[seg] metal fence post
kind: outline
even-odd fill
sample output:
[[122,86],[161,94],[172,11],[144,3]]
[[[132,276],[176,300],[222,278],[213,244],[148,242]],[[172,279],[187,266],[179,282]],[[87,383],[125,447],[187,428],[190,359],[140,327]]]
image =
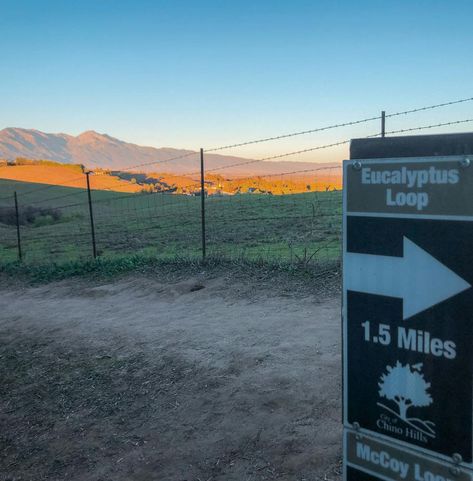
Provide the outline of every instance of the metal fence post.
[[18,204],[17,193],[15,190],[14,195],[15,210],[16,216],[16,223],[17,235],[17,239],[18,257],[19,261],[22,261],[21,237],[20,234],[20,224],[19,211]]
[[88,200],[89,208],[90,220],[91,228],[92,244],[93,250],[93,254],[94,260],[97,256],[95,230],[93,212],[91,194],[89,175],[90,175],[91,171],[90,171],[85,172],[87,183]]
[[205,179],[204,170],[204,152],[202,148],[200,150],[201,174],[201,222],[202,244],[202,259],[205,260],[206,256],[206,237],[205,216],[205,186],[204,177]]
[[384,138],[385,136],[385,125],[386,115],[385,111],[382,111],[381,114],[381,137]]

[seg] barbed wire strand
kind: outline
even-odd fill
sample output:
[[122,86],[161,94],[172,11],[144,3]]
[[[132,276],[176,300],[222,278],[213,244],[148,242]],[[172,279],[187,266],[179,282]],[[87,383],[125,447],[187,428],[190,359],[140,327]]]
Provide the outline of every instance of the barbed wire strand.
[[468,97],[470,98],[465,98],[457,100],[432,105],[413,109],[407,110],[386,115],[386,118],[397,116],[405,115],[438,108],[449,106],[462,103],[473,101],[473,97]]
[[[287,138],[319,132],[342,127],[355,125],[381,119],[380,115],[376,116],[363,119],[340,123],[322,127],[285,134],[236,143],[212,148],[208,149],[204,149],[204,152],[212,152],[249,145]],[[386,115],[386,118],[404,115],[448,106],[466,102],[473,101],[473,97],[456,100],[407,110]]]
[[[206,173],[222,170],[229,168],[261,162],[290,156],[309,152],[334,147],[350,143],[351,139],[345,139],[345,140],[301,150],[280,154],[259,159],[232,164],[212,169],[207,169]],[[454,125],[471,122],[473,121],[473,119],[467,119],[463,120],[451,121],[448,122],[415,127],[412,128],[402,129],[386,132],[386,134],[393,134],[439,127]],[[381,135],[380,133],[376,133],[365,137],[365,138],[376,137]],[[184,175],[195,175],[201,172],[192,172]]]
[[[323,145],[301,150],[280,154],[259,159],[255,159],[214,168],[210,169],[206,169],[205,173],[213,172],[217,171],[250,164],[281,158],[304,153],[333,147],[349,143],[350,139],[337,142]],[[200,170],[195,172],[191,172],[186,174],[181,174],[184,176],[196,175],[200,173]]]
[[[464,119],[466,120],[449,121],[449,122],[433,124],[419,127],[408,128],[390,131],[387,131],[386,134],[395,134],[428,129],[439,127],[454,125],[466,123],[473,122],[473,119]],[[365,137],[367,138],[380,136],[382,134],[378,133],[379,134],[375,134]]]
[[189,157],[193,155],[197,155],[200,152],[192,151],[185,154],[184,154],[166,159],[154,161],[147,162],[130,166],[121,168],[117,170],[124,171],[129,170],[145,166],[165,163]]

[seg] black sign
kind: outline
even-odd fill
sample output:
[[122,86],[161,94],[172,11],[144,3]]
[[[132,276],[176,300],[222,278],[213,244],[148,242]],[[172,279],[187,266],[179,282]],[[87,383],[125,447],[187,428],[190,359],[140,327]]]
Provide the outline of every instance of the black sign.
[[[443,157],[438,159],[410,159],[345,162],[344,246],[344,426],[389,441],[395,445],[446,460],[454,459],[465,466],[472,465],[473,381],[473,227],[471,213],[473,202],[473,167],[464,159]],[[451,204],[446,200],[445,189],[450,191]],[[460,205],[466,198],[465,192],[469,192],[468,205]]]

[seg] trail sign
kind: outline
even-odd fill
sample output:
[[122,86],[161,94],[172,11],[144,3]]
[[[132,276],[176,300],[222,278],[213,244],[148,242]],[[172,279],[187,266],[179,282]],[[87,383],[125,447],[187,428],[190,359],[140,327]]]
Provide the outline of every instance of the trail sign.
[[[457,475],[460,468],[471,478],[473,465],[473,168],[467,155],[381,159],[358,159],[344,162],[343,253],[344,406],[345,446],[345,477],[351,480],[367,479],[371,476],[389,480],[444,481],[444,472],[450,472],[452,480],[465,478]],[[353,461],[353,435],[389,445],[394,458],[411,465],[410,475],[405,477],[370,461],[361,467]],[[428,471],[428,477],[410,477],[416,465],[419,473]],[[455,465],[458,472],[454,475],[451,471]],[[358,448],[367,453],[371,448]]]
[[[450,466],[432,457],[412,452],[408,449],[398,446],[375,437],[358,434],[354,431],[346,429],[344,433],[344,448],[346,455],[346,465],[352,477],[362,478],[365,474],[384,479],[392,479],[396,481],[454,481],[472,481],[473,477],[471,470],[457,466]],[[357,474],[361,471],[362,475]]]

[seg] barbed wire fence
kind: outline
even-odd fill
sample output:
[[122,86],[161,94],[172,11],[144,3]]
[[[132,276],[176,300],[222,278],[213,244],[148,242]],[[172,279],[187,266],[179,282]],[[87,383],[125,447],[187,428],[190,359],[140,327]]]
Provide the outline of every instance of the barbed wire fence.
[[[243,176],[244,168],[251,164],[265,166],[264,162],[294,157],[308,153],[340,147],[349,143],[348,139],[252,159],[220,164],[216,152],[378,121],[382,124],[379,132],[364,137],[376,137],[470,123],[473,119],[460,119],[386,131],[386,119],[472,101],[473,97],[449,102],[356,120],[313,129],[193,151],[153,161],[122,167],[117,175],[143,176],[142,193],[117,192],[106,186],[107,173],[87,171],[58,183],[33,187],[29,184],[17,185],[10,183],[0,184],[5,195],[0,196],[0,256],[3,261],[19,261],[35,264],[136,254],[173,260],[177,258],[239,260],[284,263],[304,267],[339,262],[341,254],[341,217],[342,211],[341,164],[326,166],[315,164],[313,168],[286,170],[274,167],[274,173],[263,170],[255,175]],[[178,170],[171,175],[162,174],[170,164],[185,160],[186,171]],[[156,166],[158,174],[140,174],[140,169]]]

